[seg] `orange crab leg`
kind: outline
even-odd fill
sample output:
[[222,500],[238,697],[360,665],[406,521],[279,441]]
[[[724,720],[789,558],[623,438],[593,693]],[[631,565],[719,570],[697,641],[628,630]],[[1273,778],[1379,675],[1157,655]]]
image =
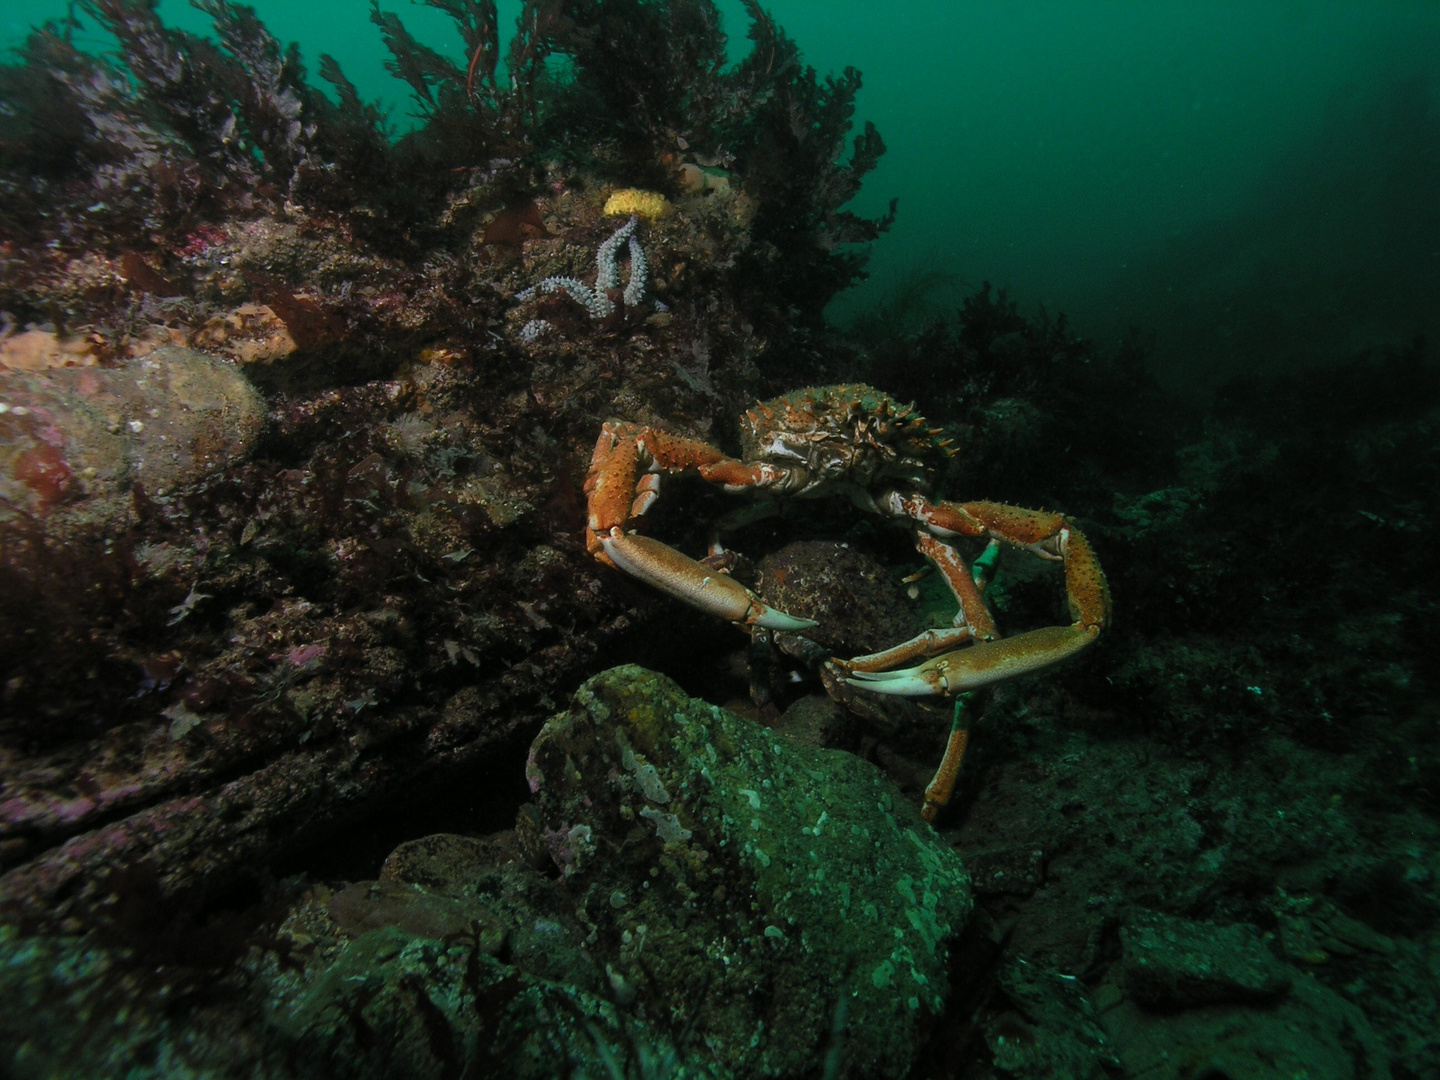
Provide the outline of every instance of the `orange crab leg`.
[[659,541],[625,531],[630,521],[644,514],[658,496],[659,475],[695,469],[718,482],[746,485],[758,482],[755,471],[700,442],[670,435],[651,428],[614,422],[604,424],[595,448],[585,489],[588,499],[586,546],[599,561],[626,572],[703,611],[742,625],[794,631],[811,627],[815,622],[775,610],[738,582]]
[[1032,552],[1042,558],[1063,560],[1065,567],[1066,593],[1075,627],[1102,630],[1110,619],[1110,597],[1105,577],[1084,535],[1063,514],[1031,510],[993,502],[932,502],[922,496],[891,493],[885,505],[890,514],[911,518],[936,536],[955,535],[989,537]]
[[1027,509],[991,502],[952,503],[942,502],[928,505],[929,513],[919,519],[928,526],[967,535],[986,535],[1010,544],[1028,549],[1042,557],[1063,559],[1065,565],[1066,591],[1075,625],[1103,630],[1110,618],[1110,596],[1104,575],[1084,534],[1061,514]]
[[597,441],[584,487],[587,498],[588,513],[585,533],[587,548],[597,559],[611,566],[615,565],[604,551],[599,538],[630,518],[640,470],[638,441],[627,432],[628,425],[605,423]]
[[972,628],[974,639],[990,640],[1000,636],[969,566],[954,548],[926,532],[919,532],[916,537],[916,547],[936,567],[959,604],[961,624]]
[[[915,667],[893,671],[866,671],[853,666],[854,662],[837,665],[848,673],[848,684],[884,694],[908,696],[951,696],[1047,667],[1083,649],[1098,633],[1098,628],[1046,627],[1003,639],[987,641],[937,656]],[[931,823],[951,799],[969,739],[968,726],[962,723],[963,703],[957,702],[957,713],[943,757],[925,793],[922,817]],[[957,628],[949,633],[958,633],[969,628]],[[886,652],[894,653],[913,643]],[[872,661],[873,657],[861,657],[860,661]]]
[[614,563],[604,551],[600,540],[617,527],[624,528],[631,520],[644,514],[658,497],[659,474],[719,466],[730,461],[717,451],[703,443],[674,436],[645,426],[608,421],[603,426],[595,447],[585,485],[588,504],[586,535],[587,548],[597,559],[614,567]]
[[924,657],[931,657],[957,649],[972,642],[974,638],[974,630],[968,626],[929,629],[898,645],[873,653],[851,658],[847,660],[835,659],[830,661],[848,672],[884,672],[898,664]]
[[768,605],[748,589],[728,576],[706,566],[661,542],[638,534],[628,534],[617,527],[598,541],[611,564],[639,579],[701,610],[745,627],[760,626],[771,629],[795,631],[815,626],[816,621],[789,615]]
[[921,811],[923,820],[933,823],[940,810],[949,803],[954,791],[969,739],[969,726],[964,720],[965,707],[963,703],[957,702],[951,731],[943,757],[931,781],[924,791],[924,804]]
[[1029,631],[1006,638],[978,643],[969,647],[936,656],[915,667],[888,671],[869,671],[854,669],[849,683],[876,692],[898,696],[953,695],[1037,671],[1072,656],[1093,641],[1099,631],[1094,627],[1054,626]]
[[584,489],[588,499],[587,547],[600,561],[612,564],[604,554],[599,539],[645,513],[658,495],[659,476],[693,470],[709,482],[721,484],[733,491],[773,482],[769,475],[774,467],[752,466],[727,457],[703,442],[672,435],[646,426],[613,421],[605,423],[596,444]]
[[[930,631],[890,650],[838,664],[850,684],[884,694],[908,696],[954,695],[1038,670],[1074,655],[1094,640],[1110,620],[1110,596],[1104,575],[1085,536],[1063,515],[988,502],[932,503],[921,495],[892,492],[881,505],[893,516],[910,518],[920,526],[916,547],[940,570],[961,608],[952,631]],[[963,559],[941,536],[988,537],[1063,563],[1072,625],[1041,628],[1000,639],[978,586]],[[931,822],[951,798],[969,738],[958,703],[956,717],[941,764],[925,793],[924,818]],[[922,655],[931,657],[913,668],[890,670],[896,663]],[[968,638],[977,643],[943,652],[941,648]]]

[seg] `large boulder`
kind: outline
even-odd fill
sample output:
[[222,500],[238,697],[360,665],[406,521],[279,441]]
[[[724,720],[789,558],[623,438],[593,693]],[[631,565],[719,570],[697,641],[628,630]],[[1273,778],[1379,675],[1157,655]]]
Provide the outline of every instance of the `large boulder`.
[[166,346],[109,368],[86,366],[0,374],[0,522],[15,514],[45,514],[62,509],[80,510],[101,523],[121,521],[129,505],[129,492],[138,483],[150,497],[165,495],[245,456],[264,425],[265,405],[262,397],[234,365],[185,348]]
[[630,665],[603,673],[582,686],[571,709],[550,720],[534,744],[528,771],[545,842],[616,975],[650,1001],[663,1003],[697,1025],[697,1034],[723,1062],[742,1076],[790,1076],[812,1068],[840,1010],[845,1011],[844,1057],[859,1076],[904,1076],[931,1023],[945,1008],[948,950],[972,908],[968,876],[956,856],[873,766],[843,752],[787,744],[768,729],[687,695],[666,677]]

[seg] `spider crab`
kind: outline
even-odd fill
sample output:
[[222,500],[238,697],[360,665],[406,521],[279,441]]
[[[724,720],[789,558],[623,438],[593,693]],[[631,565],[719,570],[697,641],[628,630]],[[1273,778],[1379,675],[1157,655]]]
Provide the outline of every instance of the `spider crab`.
[[[954,502],[930,498],[936,467],[956,451],[914,409],[863,383],[805,388],[754,406],[741,423],[742,458],[730,458],[707,444],[642,425],[610,420],[602,426],[585,487],[588,500],[587,547],[598,560],[743,628],[797,632],[816,623],[776,609],[725,573],[719,547],[705,563],[633,530],[659,496],[662,477],[691,473],[732,493],[754,496],[755,504],[727,517],[722,524],[732,526],[778,511],[781,499],[837,496],[913,531],[917,548],[940,573],[959,605],[952,627],[927,630],[886,650],[848,659],[830,658],[828,687],[852,685],[883,694],[951,696],[1043,668],[1070,657],[1095,640],[1110,618],[1110,598],[1103,573],[1084,535],[1063,515],[990,502]],[[985,573],[1001,543],[1062,563],[1071,624],[1030,630],[1002,639],[984,599]],[[950,798],[969,736],[958,711],[943,759],[925,793],[924,818],[931,821]],[[959,537],[984,538],[989,544],[973,569],[948,540]]]

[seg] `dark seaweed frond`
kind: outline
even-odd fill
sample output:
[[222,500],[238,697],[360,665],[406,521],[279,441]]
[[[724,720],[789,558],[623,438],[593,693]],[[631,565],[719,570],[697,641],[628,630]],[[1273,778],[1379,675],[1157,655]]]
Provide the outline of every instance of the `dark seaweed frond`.
[[[847,149],[861,76],[854,68],[823,78],[803,63],[798,47],[755,0],[746,0],[751,50],[732,70],[725,67],[725,38],[710,0],[529,0],[509,57],[511,78],[539,153],[578,162],[624,181],[665,187],[681,157],[730,167],[760,206],[755,225],[760,255],[741,275],[759,285],[754,298],[767,297],[779,322],[793,323],[796,314],[815,321],[831,296],[863,277],[865,252],[844,247],[872,242],[894,222],[894,206],[878,219],[844,210],[885,150],[877,130],[868,123]],[[569,62],[567,76],[558,86],[547,82],[547,60],[558,56]]]
[[67,91],[66,81],[78,82],[92,78],[111,79],[96,59],[76,50],[57,24],[49,23],[29,36],[18,53],[25,63],[0,67],[0,161],[0,167],[52,178],[96,160],[85,151],[96,144],[94,126],[74,94]]
[[431,5],[449,15],[456,24],[464,44],[467,61],[465,84],[467,96],[485,95],[492,103],[498,100],[499,90],[494,79],[499,57],[498,15],[493,0],[427,0]]
[[156,11],[158,0],[85,0],[84,9],[119,40],[126,68],[134,78],[145,101],[197,156],[228,170],[240,170],[242,175],[253,171],[253,156],[245,152],[235,98],[238,73],[214,44],[180,30],[165,27]]
[[755,0],[744,0],[751,22],[752,51],[731,76],[733,92],[731,112],[718,121],[748,189],[762,199],[756,229],[783,257],[781,296],[814,318],[835,293],[863,279],[866,253],[859,250],[839,250],[839,244],[868,244],[889,228],[895,219],[895,201],[881,218],[865,218],[841,208],[858,193],[864,179],[886,150],[877,130],[868,121],[855,139],[848,161],[844,155],[862,77],[854,67],[821,80],[813,69],[802,64],[798,48]]
[[578,117],[584,124],[583,138],[608,137],[626,148],[628,158],[647,153],[653,161],[674,148],[676,136],[704,140],[709,139],[708,125],[723,90],[721,75],[725,60],[725,38],[719,27],[718,12],[708,0],[673,0],[667,3],[647,3],[642,0],[574,0],[564,5],[566,18],[555,35],[555,50],[568,55],[575,69],[570,105],[586,104]]
[[200,230],[288,207],[344,224],[348,234],[385,256],[413,259],[466,242],[477,217],[530,198],[539,172],[561,165],[609,182],[679,193],[678,168],[723,169],[751,206],[749,250],[725,270],[742,303],[771,335],[818,325],[827,301],[863,276],[865,246],[889,227],[894,212],[870,219],[846,210],[885,146],[871,124],[850,139],[859,72],[820,77],[760,4],[747,0],[751,51],[738,65],[727,67],[725,38],[713,0],[525,0],[503,69],[495,0],[424,0],[452,20],[464,51],[459,61],[415,38],[398,15],[372,0],[370,15],[391,54],[386,66],[414,92],[420,126],[392,140],[381,110],[364,102],[332,57],[322,56],[318,76],[334,88],[334,100],[309,84],[297,49],[276,40],[249,7],[230,0],[194,0],[215,24],[213,39],[164,25],[155,0],[80,0],[83,11],[118,40],[116,56],[92,57],[75,48],[61,25],[36,31],[13,66],[0,66],[0,221],[31,250],[97,251],[116,257],[140,251],[160,270]]
[[228,179],[254,178],[242,166],[205,184],[195,156],[120,64],[78,50],[60,26],[49,23],[31,34],[19,52],[21,63],[0,68],[0,193],[0,223],[13,241],[35,237],[40,243],[103,250],[115,236],[123,248],[132,236],[164,234],[184,227],[203,206],[212,206]]
[[446,85],[457,86],[463,83],[463,73],[436,51],[422,44],[411,35],[397,16],[380,8],[377,0],[372,0],[370,19],[380,30],[392,58],[385,62],[386,69],[410,86],[427,110],[433,112],[437,102],[435,88]]
[[271,172],[284,176],[311,152],[307,140],[314,135],[315,122],[306,123],[305,104],[314,92],[309,88],[296,45],[283,46],[266,30],[251,8],[224,0],[193,0],[195,7],[211,16],[222,47],[229,55],[221,54],[210,59],[231,88],[242,124]]

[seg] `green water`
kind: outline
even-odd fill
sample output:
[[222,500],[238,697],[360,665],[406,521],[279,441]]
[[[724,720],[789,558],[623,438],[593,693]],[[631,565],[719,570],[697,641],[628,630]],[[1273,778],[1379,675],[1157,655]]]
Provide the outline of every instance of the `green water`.
[[[1159,367],[1173,380],[1207,383],[1248,366],[1333,358],[1378,342],[1440,333],[1440,4],[1432,2],[1014,2],[1002,0],[892,4],[776,0],[767,7],[821,72],[853,64],[866,75],[856,117],[875,121],[890,149],[853,208],[874,215],[898,195],[901,217],[874,251],[871,281],[838,301],[833,314],[841,321],[885,293],[917,265],[946,272],[960,289],[988,280],[1009,286],[1022,301],[1066,311],[1080,330],[1111,340],[1133,324],[1156,331]],[[322,51],[334,54],[364,95],[386,103],[398,127],[406,124],[406,88],[383,71],[384,49],[361,0],[262,0],[254,6],[279,39],[299,41],[312,73]],[[390,2],[419,38],[455,55],[459,44],[445,16],[422,6]],[[64,12],[63,0],[3,1],[0,43],[16,43],[29,23]],[[734,51],[745,48],[743,9],[731,0],[720,3]],[[193,30],[204,29],[205,17],[174,0],[163,0],[163,17]],[[943,307],[954,295],[942,289],[931,298]],[[501,4],[503,26],[520,5]]]

